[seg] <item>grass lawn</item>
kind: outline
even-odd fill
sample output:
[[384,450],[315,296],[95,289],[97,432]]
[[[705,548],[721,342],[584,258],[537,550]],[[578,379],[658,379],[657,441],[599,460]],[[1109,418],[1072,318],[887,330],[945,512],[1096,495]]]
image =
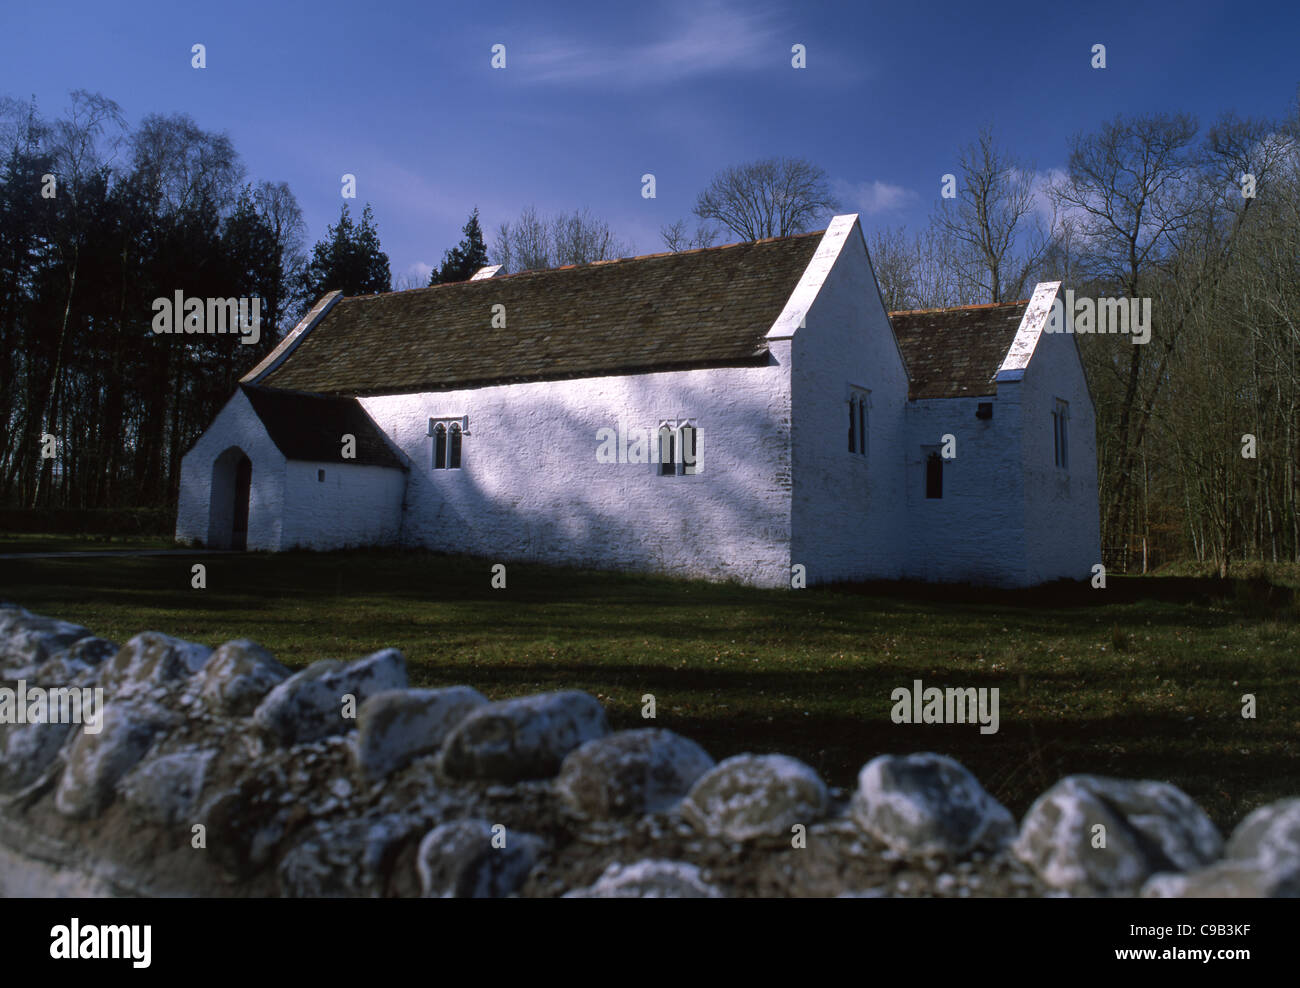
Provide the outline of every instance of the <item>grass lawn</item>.
[[81,535],[14,533],[0,532],[0,554],[21,553],[44,553],[73,551],[134,550],[169,549],[176,548],[174,539],[168,536],[118,535]]
[[[211,645],[242,636],[257,640],[294,668],[324,657],[355,658],[391,644],[405,651],[414,686],[472,685],[493,698],[574,687],[601,698],[616,728],[641,727],[642,694],[655,695],[658,725],[696,739],[717,759],[743,751],[790,753],[809,762],[833,785],[851,786],[861,765],[876,754],[934,750],[957,758],[1018,815],[1059,776],[1079,772],[1169,780],[1191,794],[1225,830],[1259,804],[1300,793],[1300,622],[1291,592],[1255,583],[1223,584],[1195,578],[1111,577],[1107,590],[1074,587],[1017,593],[890,586],[776,591],[519,564],[509,565],[507,590],[491,590],[488,562],[423,552],[374,551],[196,556],[207,568],[207,589],[191,589],[189,557],[0,560],[0,595],[39,613],[77,622],[119,642],[142,630],[156,630]],[[1000,688],[1000,731],[983,736],[976,725],[904,725],[891,722],[891,690],[920,679],[925,686]],[[1242,718],[1244,693],[1257,696],[1257,718]]]

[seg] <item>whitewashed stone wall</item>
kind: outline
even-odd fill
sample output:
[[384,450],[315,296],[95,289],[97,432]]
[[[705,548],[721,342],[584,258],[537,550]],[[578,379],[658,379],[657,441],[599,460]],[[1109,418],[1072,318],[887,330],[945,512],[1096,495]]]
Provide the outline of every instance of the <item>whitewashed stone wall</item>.
[[[285,472],[285,513],[282,538],[283,549],[298,547],[323,550],[370,545],[393,545],[400,539],[403,500],[406,487],[406,475],[400,469],[344,462],[320,463],[292,460],[287,462]],[[324,472],[324,481],[318,479],[320,470]]]
[[[1022,417],[1020,383],[1001,383],[997,397],[933,399],[909,403],[907,414],[904,486],[909,544],[904,557],[904,577],[924,581],[972,582],[1003,586],[1023,586],[1026,581],[1024,530],[1025,498],[1020,440]],[[926,457],[931,449],[942,452],[942,437],[948,433],[956,439],[956,457],[944,461],[942,498],[926,499]],[[994,412],[991,421],[976,418],[977,404],[991,400]]]
[[[897,494],[902,488],[902,435],[908,384],[905,369],[878,291],[860,226],[835,220],[813,265],[821,263],[830,246],[839,247],[807,310],[795,309],[804,324],[793,331],[793,453],[792,562],[806,565],[809,584],[838,580],[899,578],[908,548],[906,504]],[[848,452],[847,386],[870,390],[867,457]]]
[[[176,539],[185,542],[200,542],[218,547],[229,547],[213,539],[211,528],[213,501],[213,464],[223,452],[233,447],[241,448],[252,464],[247,545],[249,549],[281,550],[285,507],[286,459],[275,445],[243,392],[237,390],[195,445],[182,460]],[[223,503],[216,506],[220,521],[224,521],[229,509],[225,502],[227,493],[233,498],[233,489],[220,491]]]
[[[1032,412],[1022,426],[1026,502],[1025,529],[1028,581],[1034,584],[1061,578],[1086,579],[1101,559],[1095,412],[1072,335],[1042,333],[1023,381],[1024,407]],[[1068,401],[1068,472],[1055,466],[1052,412],[1057,398]]]
[[[522,559],[735,580],[762,586],[788,585],[790,528],[788,440],[789,376],[788,349],[777,348],[768,366],[607,377],[360,399],[369,414],[411,461],[402,534],[404,544],[485,556],[494,560]],[[656,429],[662,420],[691,419],[701,429],[702,472],[694,476],[658,477],[656,463],[598,463],[599,429]],[[470,424],[463,445],[461,469],[433,469],[429,419],[467,416]]]

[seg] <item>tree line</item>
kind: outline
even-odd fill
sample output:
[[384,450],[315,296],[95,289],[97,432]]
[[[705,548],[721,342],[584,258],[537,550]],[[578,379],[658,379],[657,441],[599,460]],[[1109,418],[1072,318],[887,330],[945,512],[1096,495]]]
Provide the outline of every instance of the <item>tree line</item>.
[[[204,130],[186,115],[149,115],[130,130],[117,103],[99,94],[75,91],[64,115],[46,120],[33,105],[0,99],[0,423],[0,505],[12,507],[152,507],[174,502],[181,456],[229,398],[239,378],[274,347],[308,303],[328,288],[345,287],[352,293],[389,289],[389,271],[368,206],[357,225],[344,205],[339,222],[307,256],[302,212],[287,183],[250,180],[228,136]],[[231,337],[196,334],[157,335],[152,328],[155,299],[171,299],[178,290],[187,298],[259,298],[261,338],[253,345],[239,345]]]

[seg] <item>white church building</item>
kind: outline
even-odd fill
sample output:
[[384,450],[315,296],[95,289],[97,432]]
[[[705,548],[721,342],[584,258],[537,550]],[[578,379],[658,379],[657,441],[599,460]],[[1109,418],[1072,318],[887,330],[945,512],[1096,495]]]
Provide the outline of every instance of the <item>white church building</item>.
[[273,550],[395,544],[479,556],[492,563],[527,560],[789,587],[797,566],[809,582],[908,579],[1018,587],[1089,576],[1100,555],[1094,409],[1073,335],[1045,331],[1059,283],[1040,283],[1026,302],[890,314],[882,302],[857,215],[844,215],[819,233],[509,275],[488,267],[466,282],[364,297],[325,296],[252,372],[183,460],[176,535],[182,541],[215,547]]

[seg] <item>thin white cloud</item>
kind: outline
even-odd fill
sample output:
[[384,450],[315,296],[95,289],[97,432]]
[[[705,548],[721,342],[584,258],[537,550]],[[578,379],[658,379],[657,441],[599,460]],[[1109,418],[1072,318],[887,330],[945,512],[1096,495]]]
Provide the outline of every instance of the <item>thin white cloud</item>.
[[1054,220],[1059,220],[1056,209],[1051,200],[1049,192],[1051,187],[1065,180],[1067,176],[1065,170],[1058,168],[1052,168],[1045,171],[1038,170],[1033,173],[1030,183],[1033,212],[1046,226],[1050,226]]
[[779,35],[768,12],[740,8],[722,0],[684,3],[674,13],[655,13],[650,24],[661,23],[672,32],[655,41],[629,45],[611,45],[598,41],[576,42],[572,39],[542,38],[536,45],[520,45],[515,56],[521,69],[533,81],[566,83],[599,80],[612,84],[637,85],[672,83],[711,73],[760,69],[778,66],[788,55],[792,43]]
[[833,184],[834,191],[846,207],[865,215],[874,215],[898,209],[917,197],[914,192],[901,186],[894,185],[877,180],[867,182],[853,183],[837,179]]

